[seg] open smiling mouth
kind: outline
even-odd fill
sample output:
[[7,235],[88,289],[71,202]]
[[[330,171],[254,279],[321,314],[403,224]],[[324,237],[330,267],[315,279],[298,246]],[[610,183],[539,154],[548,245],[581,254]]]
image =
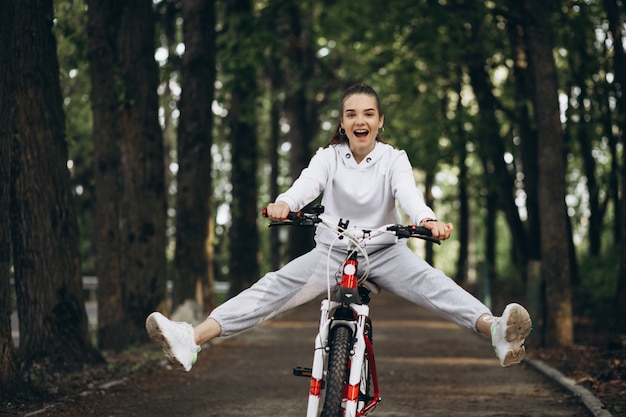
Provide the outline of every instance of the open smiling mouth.
[[354,135],[358,138],[366,138],[369,133],[369,131],[367,130],[363,130],[359,129],[361,130],[356,130],[354,131]]

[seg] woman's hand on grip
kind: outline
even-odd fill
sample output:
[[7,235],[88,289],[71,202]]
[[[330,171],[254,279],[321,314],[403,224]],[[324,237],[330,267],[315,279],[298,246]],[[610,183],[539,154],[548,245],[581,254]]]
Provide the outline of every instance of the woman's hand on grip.
[[272,203],[268,204],[266,211],[267,213],[267,217],[271,220],[277,222],[281,222],[286,220],[288,215],[290,211],[290,207],[286,203],[279,201],[280,202]]
[[450,223],[445,223],[435,220],[428,219],[421,221],[420,226],[421,226],[431,231],[432,237],[441,240],[445,240],[449,238],[453,230],[453,225]]

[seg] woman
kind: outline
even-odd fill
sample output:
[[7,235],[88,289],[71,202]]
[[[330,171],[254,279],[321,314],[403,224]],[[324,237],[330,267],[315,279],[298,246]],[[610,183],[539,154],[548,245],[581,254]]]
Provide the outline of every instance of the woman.
[[[416,186],[411,165],[405,152],[396,149],[382,140],[378,132],[383,130],[384,116],[378,95],[370,86],[359,84],[348,89],[342,97],[339,122],[329,145],[319,150],[291,187],[267,207],[268,217],[274,221],[284,221],[289,211],[298,211],[323,193],[322,204],[325,208],[324,217],[334,223],[341,218],[348,219],[354,224],[373,228],[398,222],[396,215],[396,200],[414,223],[429,229],[435,239],[448,239],[453,229],[451,224],[438,221]],[[206,320],[194,328],[186,323],[173,322],[156,311],[147,318],[146,327],[151,339],[162,348],[172,362],[189,372],[202,345],[215,337],[234,334],[326,293],[326,277],[328,250],[335,237],[334,233],[320,228],[316,233],[316,247],[310,252],[292,261],[278,271],[268,273],[250,288],[216,308]],[[485,305],[411,251],[404,241],[397,241],[392,235],[385,235],[367,245],[371,270],[369,278],[388,291],[430,309],[447,319],[490,338],[502,367],[519,363],[525,356],[524,341],[532,328],[528,312],[518,304],[508,304],[501,317],[494,317]],[[332,253],[332,259],[337,269],[345,256],[344,248],[334,243]]]

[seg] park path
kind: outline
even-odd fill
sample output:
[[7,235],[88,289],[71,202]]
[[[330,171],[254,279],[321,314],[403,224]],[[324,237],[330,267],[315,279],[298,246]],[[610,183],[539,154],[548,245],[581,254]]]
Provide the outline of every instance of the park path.
[[[383,400],[371,415],[378,417],[441,417],[445,416],[482,417],[508,416],[529,417],[582,417],[591,415],[578,399],[542,374],[524,364],[508,368],[501,368],[487,340],[384,292],[374,297],[370,307],[374,323],[374,344]],[[308,391],[308,379],[291,376],[293,366],[310,366],[319,308],[319,302],[312,302],[237,336],[223,339],[203,349],[194,368],[188,373],[168,369],[166,365],[158,365],[147,375],[113,386],[97,397],[85,397],[80,408],[82,415],[154,417],[158,416],[255,417],[304,416]],[[63,411],[64,407],[57,407],[60,416]]]

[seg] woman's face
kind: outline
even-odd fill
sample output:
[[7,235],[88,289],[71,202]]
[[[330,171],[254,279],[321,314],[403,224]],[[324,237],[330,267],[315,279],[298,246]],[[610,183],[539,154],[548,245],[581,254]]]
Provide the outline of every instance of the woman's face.
[[351,151],[359,163],[364,157],[372,151],[375,145],[378,129],[383,126],[384,116],[379,113],[375,97],[365,94],[354,94],[346,99],[343,106],[343,112],[341,116],[341,125],[345,131],[348,138]]

